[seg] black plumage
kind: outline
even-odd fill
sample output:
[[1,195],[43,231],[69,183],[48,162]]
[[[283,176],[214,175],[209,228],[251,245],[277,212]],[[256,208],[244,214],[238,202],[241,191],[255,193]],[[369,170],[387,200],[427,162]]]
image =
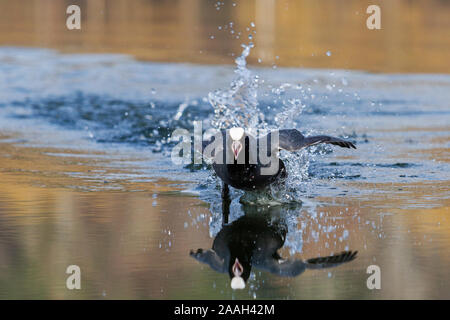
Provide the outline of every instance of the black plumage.
[[[231,279],[236,277],[236,272],[233,268],[237,262],[243,268],[238,276],[243,278],[245,284],[250,274],[252,267],[284,277],[294,277],[299,275],[307,269],[316,269],[332,267],[354,260],[358,251],[346,251],[336,255],[305,260],[297,260],[283,259],[277,251],[284,246],[287,230],[287,226],[284,220],[277,213],[269,212],[249,214],[244,215],[230,224],[226,224],[216,236],[211,249],[200,249],[190,252],[191,256],[197,260],[208,265],[217,272],[228,273]],[[248,212],[248,207],[243,209]]]
[[[271,132],[261,138],[256,138],[246,133],[240,128],[233,128],[233,129],[221,131],[220,139],[223,141],[215,141],[217,149],[213,154],[213,162],[212,166],[218,176],[224,183],[224,188],[227,192],[228,185],[238,189],[249,190],[253,190],[262,189],[273,183],[282,182],[287,176],[286,168],[283,162],[278,156],[278,150],[283,149],[293,152],[309,146],[321,143],[325,143],[339,146],[345,148],[351,148],[356,149],[355,145],[351,142],[338,138],[324,135],[318,136],[305,137],[297,129],[284,129]],[[275,134],[278,134],[278,143],[276,143]],[[214,141],[214,139],[203,144],[206,145]],[[233,136],[230,130],[236,130]],[[267,158],[271,158],[268,163]]]

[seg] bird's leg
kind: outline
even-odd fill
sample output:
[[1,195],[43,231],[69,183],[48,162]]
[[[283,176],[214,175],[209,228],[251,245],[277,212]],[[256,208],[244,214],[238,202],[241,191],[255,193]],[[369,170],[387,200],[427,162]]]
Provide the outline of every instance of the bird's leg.
[[229,188],[228,184],[223,183],[222,192],[222,199],[229,198]]
[[223,185],[222,192],[222,215],[223,213],[222,225],[228,224],[228,220],[230,208],[230,202],[231,202],[229,194],[229,187],[228,185],[224,183]]

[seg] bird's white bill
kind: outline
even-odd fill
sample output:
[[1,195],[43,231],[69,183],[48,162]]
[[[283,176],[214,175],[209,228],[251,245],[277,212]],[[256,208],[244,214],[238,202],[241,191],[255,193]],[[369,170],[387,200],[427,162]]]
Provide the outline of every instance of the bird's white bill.
[[235,276],[240,276],[243,272],[243,267],[240,263],[237,257],[235,260],[235,262],[232,267],[232,271]]
[[233,141],[234,140],[239,140],[243,137],[244,133],[244,129],[239,127],[234,127],[229,130],[230,135]]
[[232,149],[235,161],[238,157],[240,152],[242,149],[242,145],[240,141],[233,141],[232,145]]
[[231,283],[231,287],[233,290],[240,289],[244,289],[245,287],[245,282],[243,278],[239,276],[236,276],[232,278]]

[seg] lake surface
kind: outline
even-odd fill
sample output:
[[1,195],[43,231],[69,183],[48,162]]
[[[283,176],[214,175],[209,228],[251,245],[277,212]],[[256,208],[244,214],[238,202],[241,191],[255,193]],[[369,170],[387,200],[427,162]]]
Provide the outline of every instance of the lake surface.
[[[119,54],[64,54],[46,49],[0,47],[0,298],[191,299],[271,298],[280,299],[353,298],[450,298],[449,256],[450,236],[450,107],[450,76],[443,74],[389,74],[327,69],[249,67],[250,73],[234,72],[234,66],[143,62]],[[228,276],[199,263],[189,255],[190,250],[211,248],[214,238],[222,228],[222,208],[219,182],[209,168],[175,165],[170,160],[171,143],[168,138],[177,127],[193,131],[193,120],[202,120],[206,130],[214,121],[214,109],[209,100],[229,91],[233,79],[241,79],[257,96],[258,108],[268,126],[298,127],[305,134],[326,134],[344,137],[355,143],[359,149],[351,150],[318,146],[293,155],[284,154],[290,174],[287,188],[276,195],[287,202],[276,206],[241,204],[243,192],[231,190],[230,224],[242,217],[269,214],[276,217],[288,232],[281,256],[292,259],[307,259],[356,249],[359,253],[354,261],[331,269],[309,270],[294,278],[283,278],[254,268],[245,290],[232,291]],[[78,264],[82,275],[82,290],[66,289],[66,267]],[[378,265],[381,270],[381,290],[369,290],[366,285],[369,265]],[[251,87],[256,76],[259,85]]]
[[[366,26],[366,9],[375,3],[369,0],[348,0],[344,2],[332,0],[249,0],[223,1],[201,0],[75,0],[71,1],[35,0],[10,1],[0,0],[0,44],[12,46],[28,46],[54,48],[70,53],[126,53],[143,60],[166,62],[192,62],[202,64],[232,64],[235,57],[241,53],[240,45],[248,41],[249,34],[256,46],[248,62],[270,67],[276,66],[367,70],[375,72],[407,72],[450,73],[449,57],[450,48],[450,2],[443,0],[380,0],[376,3],[381,9],[381,30],[369,30]],[[81,10],[81,30],[70,30],[66,28],[67,6],[77,4]]]

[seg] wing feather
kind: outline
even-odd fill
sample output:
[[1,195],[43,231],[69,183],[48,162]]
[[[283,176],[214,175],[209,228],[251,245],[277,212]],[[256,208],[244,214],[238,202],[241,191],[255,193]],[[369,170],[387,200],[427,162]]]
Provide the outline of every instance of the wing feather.
[[311,269],[318,269],[332,267],[337,266],[344,263],[349,262],[355,259],[358,252],[359,251],[345,251],[337,255],[334,255],[325,257],[321,257],[309,259],[306,262],[306,268]]
[[315,144],[324,143],[336,145],[345,148],[352,148],[356,149],[356,146],[351,142],[335,137],[323,135],[318,136],[304,137],[298,130],[294,129],[284,129],[279,131],[279,147],[286,150],[291,151],[295,151]]

